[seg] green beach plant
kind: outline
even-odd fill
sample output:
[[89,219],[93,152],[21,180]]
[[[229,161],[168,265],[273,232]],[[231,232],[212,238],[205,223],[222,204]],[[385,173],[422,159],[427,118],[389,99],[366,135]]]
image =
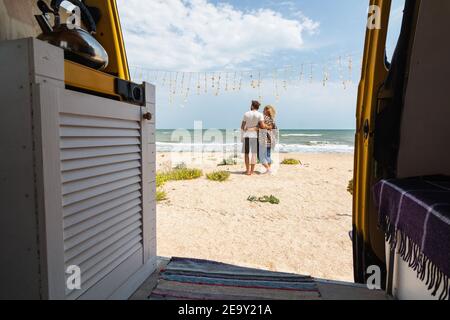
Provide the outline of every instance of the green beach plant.
[[157,173],[156,176],[156,187],[159,188],[163,186],[167,181],[167,175],[163,173]]
[[236,159],[230,158],[226,159],[223,159],[222,162],[219,163],[218,166],[225,166],[236,165],[237,163]]
[[226,171],[216,171],[206,175],[207,179],[213,181],[223,182],[229,179],[230,175],[230,172]]
[[168,199],[167,195],[165,191],[161,189],[168,181],[194,180],[199,178],[203,175],[203,171],[199,169],[190,169],[177,166],[175,169],[168,171],[157,172],[156,177],[156,185],[157,189],[156,198],[158,202]]
[[167,196],[166,192],[164,190],[158,189],[156,192],[156,201],[159,202],[163,201],[168,199]]
[[261,196],[263,197],[250,196],[246,199],[251,202],[257,202],[275,204],[279,204],[280,202],[280,200],[276,197],[272,195],[268,196]]
[[203,174],[202,170],[198,169],[192,169],[184,168],[182,169],[175,169],[169,172],[168,173],[168,180],[174,181],[187,180],[192,180],[200,178]]
[[296,159],[285,159],[280,163],[283,165],[301,165],[301,161],[300,161]]

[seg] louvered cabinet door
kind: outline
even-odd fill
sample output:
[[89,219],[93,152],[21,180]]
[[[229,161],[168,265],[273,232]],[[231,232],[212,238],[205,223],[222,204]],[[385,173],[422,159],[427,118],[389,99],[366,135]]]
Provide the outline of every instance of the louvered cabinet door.
[[[40,106],[44,176],[48,188],[45,192],[45,201],[58,204],[46,211],[46,232],[52,242],[46,243],[49,268],[49,298],[80,299],[104,299],[114,297],[118,289],[126,285],[132,286],[143,280],[135,276],[139,271],[144,278],[156,262],[155,168],[154,137],[154,87],[147,85],[149,101],[144,107],[138,106],[40,84],[37,88]],[[81,269],[81,289],[70,290],[66,285],[67,276],[66,271],[72,265]],[[153,115],[150,121],[143,119],[143,114],[149,112]],[[141,272],[145,266],[147,272]]]

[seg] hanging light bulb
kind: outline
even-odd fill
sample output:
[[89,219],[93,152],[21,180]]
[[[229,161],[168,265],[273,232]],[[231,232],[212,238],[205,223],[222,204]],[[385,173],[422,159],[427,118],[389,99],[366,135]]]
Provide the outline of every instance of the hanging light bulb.
[[200,95],[201,88],[200,81],[200,73],[197,73],[197,95]]
[[190,88],[192,77],[192,73],[189,73],[188,80],[188,82],[186,90],[184,99],[184,103],[187,103],[190,92]]
[[174,83],[173,88],[173,95],[176,96],[177,89],[178,85],[178,80],[179,72],[176,72]]
[[323,79],[323,86],[325,87],[327,83],[329,78],[328,68],[329,67],[325,66],[324,67],[323,74],[324,72]]
[[180,96],[181,95],[182,97],[184,94],[184,90],[185,88],[184,89],[185,82],[184,84],[185,80],[185,74],[183,71],[182,75],[181,88]]
[[238,91],[241,91],[242,87],[243,76],[243,72],[240,73],[240,77]]
[[300,69],[299,82],[301,83],[303,79],[304,71],[304,65],[302,62]]
[[287,88],[287,79],[288,75],[287,77],[288,71],[286,67],[284,70],[284,72],[283,87],[286,92]]
[[226,76],[225,92],[226,91],[228,91],[228,85],[229,75],[227,71]]
[[217,87],[215,95],[218,96],[220,93],[220,88],[221,80],[222,76],[221,78],[221,74],[220,72],[218,76]]

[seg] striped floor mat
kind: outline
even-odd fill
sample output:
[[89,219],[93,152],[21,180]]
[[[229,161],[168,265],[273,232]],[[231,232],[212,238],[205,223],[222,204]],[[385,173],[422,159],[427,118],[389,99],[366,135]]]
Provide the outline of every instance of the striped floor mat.
[[172,258],[166,268],[161,271],[157,285],[149,297],[150,300],[248,300],[316,300],[321,298],[317,285],[311,277],[284,273],[280,273],[241,267],[204,260],[177,258]]

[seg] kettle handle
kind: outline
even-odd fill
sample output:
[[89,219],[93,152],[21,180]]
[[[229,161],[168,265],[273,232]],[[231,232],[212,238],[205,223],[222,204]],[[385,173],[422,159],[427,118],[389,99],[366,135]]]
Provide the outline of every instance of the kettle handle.
[[51,2],[51,6],[54,11],[54,15],[58,15],[61,4],[63,1],[67,1],[80,8],[81,13],[83,22],[85,23],[88,29],[88,30],[91,34],[95,34],[96,32],[96,24],[93,17],[88,8],[82,1],[78,0],[52,0]]

